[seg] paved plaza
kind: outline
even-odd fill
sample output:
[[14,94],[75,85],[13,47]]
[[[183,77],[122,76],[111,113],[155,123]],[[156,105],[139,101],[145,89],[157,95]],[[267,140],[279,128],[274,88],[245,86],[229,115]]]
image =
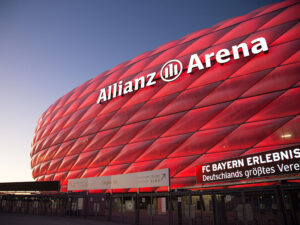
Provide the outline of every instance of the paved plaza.
[[120,225],[119,223],[115,223],[106,221],[87,219],[76,217],[70,217],[48,216],[35,215],[19,214],[14,214],[0,213],[0,224],[3,225]]

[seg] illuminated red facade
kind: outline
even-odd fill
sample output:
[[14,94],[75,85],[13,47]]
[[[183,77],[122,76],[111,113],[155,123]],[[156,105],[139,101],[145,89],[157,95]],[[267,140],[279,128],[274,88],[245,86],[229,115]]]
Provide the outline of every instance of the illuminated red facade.
[[[149,51],[115,67],[82,84],[59,99],[46,110],[39,120],[32,143],[31,162],[33,177],[39,181],[61,180],[62,191],[66,191],[67,179],[111,175],[144,171],[166,168],[170,168],[171,183],[172,187],[190,186],[195,184],[195,166],[203,163],[300,144],[300,38],[300,3],[288,1],[266,6],[245,15],[224,21],[210,28],[198,31]],[[178,59],[184,64],[184,70],[180,77],[172,82],[165,82],[156,76],[157,84],[97,105],[99,90],[121,80],[129,81],[152,72],[159,74],[162,65],[172,59]],[[243,58],[221,65],[213,61],[211,68],[186,74],[189,56],[194,53],[202,55],[245,42],[245,43],[262,36],[267,40],[269,52]],[[158,187],[157,191],[166,190]]]

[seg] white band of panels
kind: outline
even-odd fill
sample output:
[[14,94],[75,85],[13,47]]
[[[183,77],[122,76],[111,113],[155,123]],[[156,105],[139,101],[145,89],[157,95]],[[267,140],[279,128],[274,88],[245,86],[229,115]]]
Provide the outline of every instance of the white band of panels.
[[109,176],[97,177],[86,178],[72,179],[68,180],[68,188],[67,186],[68,191],[87,190],[115,189],[130,188],[156,187],[169,186],[170,182],[169,169],[163,169],[134,173],[125,174]]

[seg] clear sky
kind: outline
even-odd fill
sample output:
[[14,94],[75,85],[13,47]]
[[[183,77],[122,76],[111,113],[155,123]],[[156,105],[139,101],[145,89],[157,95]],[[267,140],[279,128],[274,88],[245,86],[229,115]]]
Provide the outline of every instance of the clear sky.
[[153,49],[165,43],[182,37],[192,32],[214,25],[222,20],[245,14],[264,5],[275,2],[274,0],[174,0],[50,0],[35,1],[29,0],[0,0],[0,163],[0,182],[21,181],[32,180],[30,165],[30,145],[35,127],[40,116],[54,101],[75,87],[106,70],[111,68],[148,50]]

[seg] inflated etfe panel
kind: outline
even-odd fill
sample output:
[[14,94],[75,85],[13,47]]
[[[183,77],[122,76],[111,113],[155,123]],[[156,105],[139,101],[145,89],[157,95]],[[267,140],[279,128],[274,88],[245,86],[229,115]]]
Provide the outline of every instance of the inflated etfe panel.
[[[68,179],[121,174],[166,168],[170,168],[171,183],[172,188],[195,185],[195,166],[204,163],[300,144],[300,51],[300,3],[289,1],[265,6],[246,15],[224,21],[210,28],[198,31],[166,44],[123,63],[108,71],[104,72],[64,95],[48,108],[39,119],[32,142],[31,163],[34,178],[39,181],[61,180],[61,190],[65,192]],[[262,51],[257,54],[253,54],[251,41],[263,38],[267,43],[268,51]],[[151,79],[150,85],[140,86],[135,90],[130,90],[129,83],[141,78]],[[249,53],[245,55],[245,49],[238,48],[240,55],[233,52],[232,46],[236,46],[246,42]],[[173,67],[163,66],[167,61],[177,59],[180,63],[174,61]],[[209,60],[205,65],[205,54],[216,53]],[[227,48],[231,55],[226,55],[226,51],[220,53],[217,60],[217,51]],[[170,81],[171,76],[181,73],[177,79]],[[170,75],[169,80],[164,79],[163,73]],[[165,186],[154,190],[163,192]],[[155,189],[143,189],[140,191],[152,191]],[[199,61],[203,63],[205,68],[200,67]],[[193,71],[188,71],[189,64]],[[132,189],[119,191],[136,191]]]

